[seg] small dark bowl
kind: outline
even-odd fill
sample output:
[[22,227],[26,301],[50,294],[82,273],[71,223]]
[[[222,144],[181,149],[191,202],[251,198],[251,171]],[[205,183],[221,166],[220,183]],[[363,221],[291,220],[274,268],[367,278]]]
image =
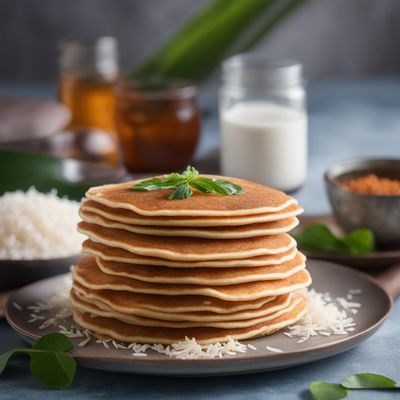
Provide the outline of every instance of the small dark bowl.
[[82,255],[78,254],[71,256],[62,258],[35,260],[0,260],[0,292],[24,286],[32,282],[60,274],[66,273],[70,271],[70,267],[78,262]]
[[380,177],[384,177],[394,179],[400,179],[400,159],[354,159],[346,161],[339,162],[329,167],[324,176],[328,196],[337,222],[345,232],[349,232],[355,229],[362,228],[368,228],[372,230],[377,245],[382,248],[387,247],[392,248],[400,246],[400,195],[387,196],[364,194],[351,191],[342,187],[340,183],[345,181],[369,174],[375,174]]

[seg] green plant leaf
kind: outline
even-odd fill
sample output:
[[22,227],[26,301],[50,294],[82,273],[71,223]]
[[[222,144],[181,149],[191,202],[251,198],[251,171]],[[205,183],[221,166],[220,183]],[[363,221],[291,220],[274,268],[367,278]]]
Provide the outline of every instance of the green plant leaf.
[[177,173],[171,173],[159,178],[154,178],[142,181],[136,184],[131,187],[132,190],[149,191],[164,189],[174,189],[173,193],[167,199],[184,199],[193,195],[191,187],[199,191],[204,193],[226,195],[244,194],[244,189],[238,185],[221,179],[212,179],[199,176],[199,172],[195,168],[188,166],[181,174]]
[[345,399],[348,393],[346,388],[345,388],[339,384],[335,384],[319,381],[315,381],[310,384],[310,390],[313,400],[336,400]]
[[317,251],[341,253],[358,254],[364,254],[373,250],[374,244],[373,235],[371,231],[367,229],[362,229],[356,230],[341,238],[334,235],[327,226],[321,223],[315,223],[306,227],[299,233],[295,237],[301,247],[306,250]]
[[317,251],[345,252],[346,249],[336,237],[329,229],[328,227],[321,223],[315,223],[310,225],[305,228],[298,234],[295,237],[299,244],[305,249]]
[[184,182],[185,180],[181,178],[180,179],[174,178],[172,178],[168,180],[163,180],[160,178],[152,178],[154,179],[145,180],[138,183],[132,186],[132,189],[140,191],[152,191],[162,189],[170,189],[175,188],[176,185]]
[[223,195],[227,195],[230,193],[211,179],[207,178],[197,178],[189,183],[189,184],[198,190],[204,193],[218,194]]
[[372,231],[368,229],[358,229],[346,235],[342,239],[343,243],[348,247],[349,251],[354,254],[359,254],[368,253],[373,250],[374,246],[374,239]]
[[76,371],[76,363],[73,357],[63,352],[73,350],[73,345],[69,338],[59,333],[53,333],[44,336],[37,340],[32,348],[17,348],[0,355],[0,376],[11,357],[15,355],[22,354],[30,356],[30,368],[33,376],[39,381],[50,388],[57,389],[62,389],[68,387],[73,381]]
[[386,389],[400,388],[395,381],[383,375],[376,374],[372,373],[361,373],[355,374],[349,376],[341,382],[341,385],[348,389],[381,389],[388,388]]
[[0,195],[6,192],[20,190],[27,191],[31,186],[35,186],[39,191],[46,193],[55,188],[59,196],[66,196],[71,199],[79,201],[84,197],[86,191],[89,189],[90,185],[80,184],[67,180],[64,175],[63,168],[63,160],[53,157],[42,155],[29,153],[24,151],[6,150],[0,150]]
[[[194,179],[195,178],[199,175],[199,173],[195,168],[191,166],[187,166],[186,170],[182,173],[182,175],[185,179],[190,180]],[[179,174],[176,174],[177,175],[179,176]],[[171,174],[174,175],[176,175],[175,174]]]
[[[260,19],[267,22],[260,24],[262,28],[246,44],[247,49],[253,43],[255,44],[275,27],[300,4],[305,0],[249,0],[237,0],[233,1],[221,0],[214,0],[209,6],[199,12],[146,61],[135,69],[129,76],[133,78],[155,75],[165,77],[184,78],[196,82],[200,82],[209,76],[226,56],[235,53],[235,45],[254,25]],[[279,9],[274,10],[275,6]]]
[[225,195],[232,195],[245,193],[244,192],[243,188],[230,182],[222,180],[215,180],[208,178],[199,177],[194,179],[190,181],[190,185],[196,189],[204,193],[216,194]]
[[228,195],[229,194],[244,194],[245,192],[245,190],[240,186],[231,182],[220,179],[215,180],[216,185],[217,183],[220,187],[224,188]]
[[186,183],[177,187],[173,192],[168,198],[168,199],[173,200],[180,200],[188,198],[192,196],[192,191],[187,183]]
[[31,351],[31,358],[30,367],[32,374],[38,381],[47,386],[54,389],[63,389],[70,386],[74,378],[76,370],[76,362],[72,357],[62,352],[46,351]]
[[73,344],[69,338],[64,335],[60,333],[50,333],[38,339],[32,348],[35,350],[39,350],[64,351],[70,351],[74,348]]
[[6,367],[9,360],[16,352],[16,350],[11,350],[1,355],[0,356],[0,376]]

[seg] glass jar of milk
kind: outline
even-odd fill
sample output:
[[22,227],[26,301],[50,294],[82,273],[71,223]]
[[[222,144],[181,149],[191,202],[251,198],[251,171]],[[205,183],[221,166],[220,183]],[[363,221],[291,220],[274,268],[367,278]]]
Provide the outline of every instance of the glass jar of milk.
[[269,60],[257,55],[243,54],[227,59],[223,64],[222,85],[220,93],[221,157],[221,168],[224,175],[244,178],[289,192],[298,189],[305,181],[307,166],[307,116],[305,108],[306,93],[303,85],[302,66],[298,62]]

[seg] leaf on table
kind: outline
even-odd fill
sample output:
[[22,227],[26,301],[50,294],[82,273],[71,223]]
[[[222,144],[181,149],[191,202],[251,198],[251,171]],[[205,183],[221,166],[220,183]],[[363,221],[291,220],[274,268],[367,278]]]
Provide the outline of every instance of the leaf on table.
[[386,388],[391,389],[396,388],[400,388],[395,381],[383,375],[371,373],[361,373],[355,374],[349,376],[341,382],[341,385],[349,389],[382,389]]
[[35,350],[39,350],[64,351],[71,351],[74,346],[70,339],[64,335],[60,333],[50,333],[38,339],[32,348]]
[[367,253],[373,250],[374,244],[374,238],[372,232],[368,229],[358,229],[346,235],[342,239],[343,241],[348,248],[351,253],[356,254],[360,254]]
[[67,354],[51,351],[32,351],[31,356],[30,368],[33,376],[40,382],[49,387],[55,389],[64,389],[71,385],[76,372],[76,363],[74,359]]
[[373,250],[374,244],[373,233],[368,229],[358,229],[342,237],[336,237],[325,224],[319,223],[315,223],[306,227],[298,234],[295,237],[301,247],[307,250],[329,252],[355,254],[364,254]]
[[9,360],[13,355],[20,354],[30,355],[30,368],[34,377],[42,383],[51,388],[56,389],[62,389],[68,387],[72,382],[76,372],[76,363],[72,356],[63,352],[73,350],[73,345],[70,339],[59,333],[51,333],[38,339],[32,348],[17,348],[0,355],[0,374],[3,372]]
[[311,250],[320,251],[327,251],[336,252],[340,250],[343,252],[345,248],[328,227],[321,223],[315,223],[310,225],[305,228],[297,235],[296,234],[296,239],[303,248]]
[[339,384],[334,384],[321,381],[316,381],[312,383],[311,382],[310,387],[309,386],[312,397],[313,400],[336,400],[345,399],[348,393],[346,388],[345,388]]

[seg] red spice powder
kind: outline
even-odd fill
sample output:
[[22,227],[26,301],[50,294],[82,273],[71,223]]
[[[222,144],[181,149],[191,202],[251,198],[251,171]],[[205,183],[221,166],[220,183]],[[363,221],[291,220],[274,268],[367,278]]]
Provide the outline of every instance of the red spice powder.
[[355,192],[369,194],[387,196],[396,195],[400,195],[400,180],[396,179],[392,179],[380,177],[374,174],[370,174],[362,176],[340,183],[342,187]]

